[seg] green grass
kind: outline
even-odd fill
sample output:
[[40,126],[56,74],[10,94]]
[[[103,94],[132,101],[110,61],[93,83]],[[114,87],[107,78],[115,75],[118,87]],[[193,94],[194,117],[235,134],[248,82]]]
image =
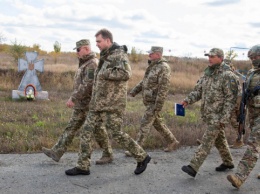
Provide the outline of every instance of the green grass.
[[[17,68],[8,67],[0,69],[0,142],[0,153],[21,153],[40,152],[42,146],[48,147],[52,147],[62,133],[70,118],[73,109],[66,108],[66,103],[72,91],[73,80],[76,69],[72,70],[77,67],[77,60],[65,55],[62,59],[62,66],[50,64],[50,60],[46,60],[46,65],[49,65],[49,70],[41,74],[38,73],[39,80],[44,90],[49,92],[49,96],[50,100],[46,101],[35,100],[30,102],[23,99],[13,101],[11,97],[11,91],[17,89],[25,72],[17,72]],[[174,58],[169,63],[172,70],[172,76],[169,94],[161,113],[165,123],[180,142],[180,146],[191,146],[196,145],[196,139],[201,138],[206,128],[205,124],[200,120],[200,102],[186,108],[186,117],[178,117],[174,115],[174,103],[180,103],[187,93],[192,90],[197,80],[202,73],[207,64],[207,60],[193,59],[195,60]],[[141,94],[138,94],[135,98],[129,97],[126,110],[124,117],[123,130],[127,132],[130,136],[136,139],[140,125],[140,121],[144,112],[145,108],[143,104]],[[148,149],[161,149],[167,144],[157,131],[152,127],[145,143],[144,147]],[[147,65],[146,60],[139,64],[132,64],[133,70],[133,75],[129,82],[129,90],[137,84],[142,78]],[[227,126],[227,138],[229,142],[233,142],[237,132]],[[79,139],[78,133],[68,150],[73,151],[77,151],[79,147]],[[60,71],[65,67],[69,67],[74,64],[73,68],[64,72]],[[111,145],[115,148],[120,148],[113,140]],[[241,64],[241,68],[246,66],[249,64]]]
[[[10,100],[10,92],[1,92],[2,95],[0,99],[0,117],[1,121],[0,140],[1,142],[0,147],[1,153],[28,153],[41,151],[41,146],[52,147],[62,133],[68,122],[73,109],[67,108],[65,104],[68,99],[64,97],[69,93],[65,93],[58,96],[56,92],[49,91],[49,96],[50,100],[46,101],[41,100],[29,101],[24,100],[14,101]],[[166,101],[162,113],[165,123],[180,142],[180,146],[191,146],[196,145],[196,139],[201,138],[206,127],[200,119],[199,106],[199,102],[187,108],[185,117],[179,117],[174,115],[173,103],[179,102],[185,97],[182,95],[170,95]],[[140,124],[140,121],[144,112],[145,108],[142,102],[141,95],[139,95],[134,98],[128,96],[128,102],[124,118],[123,129],[126,132],[132,137],[136,139]],[[157,131],[152,127],[145,143],[144,148],[149,149],[161,149],[167,144]],[[78,133],[68,151],[77,151],[79,147],[79,135]],[[227,135],[230,141],[234,139],[235,132],[231,130]],[[121,147],[112,140],[112,144],[114,148],[119,148]]]

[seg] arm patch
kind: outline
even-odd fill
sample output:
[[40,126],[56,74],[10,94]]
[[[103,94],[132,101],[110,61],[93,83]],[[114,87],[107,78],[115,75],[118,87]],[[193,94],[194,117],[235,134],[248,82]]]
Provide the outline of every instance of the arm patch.
[[87,77],[88,75],[88,79],[94,79],[94,69],[89,69],[88,72]]

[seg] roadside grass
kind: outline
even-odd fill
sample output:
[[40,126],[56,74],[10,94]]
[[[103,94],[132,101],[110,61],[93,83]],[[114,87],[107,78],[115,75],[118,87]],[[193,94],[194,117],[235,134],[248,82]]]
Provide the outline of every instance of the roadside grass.
[[[72,91],[74,75],[77,67],[75,58],[61,58],[62,63],[53,65],[50,61],[53,61],[45,56],[46,60],[46,71],[43,73],[37,73],[41,84],[44,91],[48,91],[50,100],[46,101],[37,100],[30,102],[23,100],[12,101],[11,96],[11,91],[17,89],[25,72],[17,72],[17,68],[11,68],[7,66],[0,68],[0,145],[0,153],[23,153],[40,152],[42,146],[48,147],[52,147],[62,133],[68,122],[72,113],[72,109],[68,109],[65,104]],[[169,94],[161,113],[165,123],[180,142],[179,146],[192,146],[196,145],[196,139],[201,138],[206,128],[205,124],[200,120],[200,104],[199,102],[187,107],[185,117],[179,117],[174,115],[174,103],[180,102],[193,88],[208,62],[203,59],[184,59],[172,58],[169,64],[171,66],[172,72]],[[123,123],[123,130],[127,132],[130,136],[136,139],[140,124],[141,119],[145,109],[142,100],[141,94],[138,94],[135,98],[129,97]],[[167,144],[157,131],[152,127],[144,146],[145,149],[161,149]],[[148,62],[142,61],[137,64],[132,64],[133,75],[129,81],[129,92],[143,77]],[[229,143],[234,142],[236,135],[236,131],[227,125],[226,135]],[[68,151],[78,151],[79,147],[79,132],[74,139]],[[120,147],[113,140],[112,144],[115,149]],[[97,144],[94,144],[97,149]]]
[[[72,111],[65,106],[67,99],[65,94],[61,95],[57,95],[55,92],[49,91],[50,100],[48,101],[37,100],[30,102],[24,100],[16,101],[11,101],[8,92],[1,92],[0,103],[1,103],[0,110],[1,125],[0,138],[0,153],[25,153],[40,152],[42,146],[48,147],[52,147],[62,133],[68,122]],[[165,103],[162,113],[162,116],[166,125],[168,126],[180,143],[179,147],[182,146],[191,146],[196,145],[196,139],[201,138],[206,126],[200,121],[199,102],[187,108],[185,117],[179,117],[174,115],[174,102],[180,102],[184,97],[184,95],[170,95]],[[123,124],[123,130],[136,140],[140,124],[140,120],[143,114],[145,108],[140,95],[134,98],[128,96],[128,101]],[[167,144],[156,130],[152,127],[144,146],[145,149],[161,149]],[[78,132],[68,150],[69,151],[78,151],[79,147],[79,139],[80,132]],[[234,140],[236,132],[226,134],[230,140]],[[121,148],[117,143],[111,140],[113,148]],[[95,148],[99,148],[95,142]]]

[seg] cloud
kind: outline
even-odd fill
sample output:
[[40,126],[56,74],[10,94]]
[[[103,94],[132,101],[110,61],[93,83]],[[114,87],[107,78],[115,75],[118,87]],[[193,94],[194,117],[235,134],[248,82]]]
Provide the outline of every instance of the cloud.
[[[96,31],[102,28],[108,28],[113,34],[115,41],[120,44],[126,44],[132,47],[143,50],[147,50],[153,45],[159,45],[172,50],[174,54],[180,56],[184,53],[188,52],[200,56],[203,51],[215,47],[219,47],[226,50],[233,46],[249,47],[255,44],[256,39],[260,33],[260,23],[258,22],[259,14],[257,7],[246,0],[167,0],[160,3],[156,0],[143,1],[137,0],[76,0],[47,0],[43,1],[39,0],[1,0],[0,13],[0,33],[3,33],[8,41],[16,39],[26,45],[40,44],[42,49],[52,52],[54,42],[57,41],[62,44],[62,51],[71,51],[77,41],[83,38],[90,38],[91,43],[95,43],[95,35]],[[92,49],[97,49],[94,45]]]
[[210,6],[224,6],[232,4],[237,4],[241,1],[239,0],[217,0],[213,1],[205,3],[203,4]]
[[139,37],[152,38],[169,39],[170,38],[169,35],[163,34],[161,32],[154,30],[150,30],[152,31],[147,31],[140,34]]
[[253,23],[249,23],[252,27],[256,28],[260,28],[260,22],[251,22]]
[[110,28],[130,28],[131,26],[131,25],[117,18],[109,18],[109,19],[98,17],[90,17],[84,20],[82,20],[82,22],[87,24],[91,23],[97,25],[106,26]]
[[133,42],[138,42],[136,43],[140,42],[138,43],[152,44],[156,42],[153,40],[151,40],[143,38],[137,38],[133,40],[135,41]]

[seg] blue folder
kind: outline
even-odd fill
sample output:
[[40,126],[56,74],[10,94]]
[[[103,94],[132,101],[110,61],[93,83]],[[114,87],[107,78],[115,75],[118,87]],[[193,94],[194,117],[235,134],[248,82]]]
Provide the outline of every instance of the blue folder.
[[175,115],[178,116],[185,116],[185,107],[184,109],[182,104],[175,103]]

